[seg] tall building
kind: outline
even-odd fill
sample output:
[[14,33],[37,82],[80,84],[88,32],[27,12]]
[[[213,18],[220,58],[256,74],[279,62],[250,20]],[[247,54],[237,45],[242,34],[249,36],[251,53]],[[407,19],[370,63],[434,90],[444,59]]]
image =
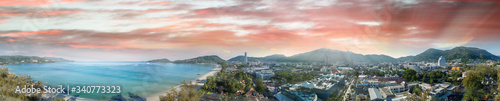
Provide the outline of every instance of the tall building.
[[446,67],[446,61],[444,57],[445,56],[440,56],[438,60],[438,66],[441,66]]
[[324,61],[325,65],[328,65],[328,60],[329,62],[328,57],[328,56],[325,52],[325,57]]
[[248,64],[247,56],[247,52],[245,52],[244,55],[244,63],[247,64]]

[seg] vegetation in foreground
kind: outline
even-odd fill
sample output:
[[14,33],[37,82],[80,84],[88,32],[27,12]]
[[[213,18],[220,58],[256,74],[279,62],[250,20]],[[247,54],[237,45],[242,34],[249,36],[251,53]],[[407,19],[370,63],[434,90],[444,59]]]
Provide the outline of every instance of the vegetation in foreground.
[[485,99],[491,99],[495,98],[496,101],[500,101],[500,96],[498,95],[495,97],[494,95],[500,90],[498,89],[493,89],[495,88],[491,85],[495,85],[490,81],[497,80],[499,80],[500,77],[498,77],[500,73],[499,68],[494,68],[490,66],[478,66],[473,68],[474,70],[467,71],[466,76],[463,81],[463,84],[465,88],[465,91],[463,99],[465,101],[479,101]]
[[190,82],[182,81],[182,84],[178,90],[172,87],[173,90],[169,92],[165,95],[160,96],[160,101],[199,101],[204,93],[205,92],[196,90],[196,86],[194,83]]
[[[8,72],[8,68],[1,68],[0,66],[0,101],[37,101],[42,100],[42,94],[40,93],[27,95],[29,94],[21,94],[15,93],[17,86],[22,87],[30,85],[33,85],[33,88],[38,88],[42,89],[43,85],[44,84],[40,81],[36,82],[32,80],[30,76],[25,74],[17,76]],[[63,101],[63,99],[52,99],[52,101]]]
[[277,82],[280,83],[287,83],[294,84],[299,83],[316,78],[317,76],[318,75],[308,72],[309,73],[303,72],[297,73],[295,72],[285,71],[281,71],[279,72],[275,72],[275,75],[278,80]]
[[207,78],[207,81],[200,89],[196,90],[196,85],[191,82],[187,82],[183,81],[181,86],[179,90],[174,90],[170,92],[163,96],[159,96],[161,101],[193,101],[200,100],[204,94],[220,93],[221,90],[225,95],[219,100],[242,99],[246,98],[238,98],[242,95],[254,88],[254,90],[262,94],[266,92],[267,88],[262,79],[260,78],[254,78],[242,71],[226,72],[224,68],[227,68],[227,64],[223,63],[219,63],[223,68],[217,75],[213,76]]

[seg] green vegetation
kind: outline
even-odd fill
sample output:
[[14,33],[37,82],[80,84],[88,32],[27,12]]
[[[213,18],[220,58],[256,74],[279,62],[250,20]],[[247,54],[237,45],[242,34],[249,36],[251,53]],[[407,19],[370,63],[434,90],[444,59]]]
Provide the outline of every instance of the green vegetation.
[[334,90],[332,93],[332,95],[327,99],[325,100],[328,101],[342,101],[343,100],[343,96],[346,94],[343,92],[339,94],[338,93],[339,91],[338,90]]
[[[420,91],[417,93],[412,93],[408,95],[407,96],[405,92],[404,95],[408,97],[404,100],[407,101],[439,101],[436,97],[432,98],[433,99],[429,98],[428,94],[429,96],[430,92],[429,90],[424,90],[426,91]],[[414,95],[418,95],[418,97],[416,96]]]
[[[499,94],[495,96],[494,100],[496,101],[500,101],[500,94]],[[500,74],[500,70],[496,72],[499,72],[497,75],[497,81],[500,81]],[[497,87],[497,91],[500,91],[500,87]],[[497,85],[500,85],[500,82],[497,82]]]
[[407,80],[408,81],[417,81],[418,79],[416,76],[416,71],[412,69],[406,69],[403,73],[403,78]]
[[264,93],[266,91],[267,87],[263,82],[263,79],[261,78],[256,78],[255,85],[255,90],[259,92],[260,93]]
[[399,60],[403,60],[404,61],[408,60],[417,61],[437,61],[441,55],[445,57],[447,61],[449,61],[462,58],[461,59],[465,62],[469,60],[469,59],[478,60],[498,60],[500,59],[499,57],[492,54],[485,50],[477,48],[471,47],[456,47],[450,50],[440,50],[431,48],[415,56],[411,56],[399,58]]
[[222,89],[223,93],[232,94],[236,94],[239,90],[243,90],[245,92],[241,92],[239,93],[244,93],[250,91],[252,87],[253,88],[258,92],[260,93],[264,93],[265,92],[267,88],[263,82],[264,81],[260,78],[255,78],[255,82],[253,78],[242,71],[236,71],[232,73],[226,72],[225,69],[228,66],[224,63],[220,63],[222,69],[216,76],[212,76],[208,78],[207,77],[207,81],[204,86],[201,87],[201,89],[211,92],[220,92],[217,90]]
[[419,86],[413,86],[410,88],[410,92],[413,94],[421,94],[422,92],[422,88]]
[[270,55],[263,58],[263,60],[270,61],[275,61],[282,58],[286,58],[286,56],[282,54],[272,54],[274,55]]
[[277,77],[278,81],[278,83],[283,83],[280,81],[284,81],[284,83],[289,83],[294,84],[309,80],[315,78],[317,75],[310,73],[296,73],[285,71],[281,71],[279,72],[275,72],[275,76]]
[[452,78],[448,79],[444,79],[448,82],[451,82],[455,85],[459,85],[461,82],[461,80],[457,80],[458,78],[462,76],[462,72],[458,71],[451,71],[453,72],[449,75],[448,76]]
[[486,81],[493,79],[493,80],[497,80],[499,79],[498,75],[500,71],[499,72],[498,68],[494,68],[489,66],[477,66],[474,71],[469,71],[466,73],[466,77],[464,78],[463,83],[466,92],[464,94],[463,100],[468,101],[478,101],[484,99],[485,97],[489,99],[493,99],[494,92],[498,92],[498,90],[488,86],[489,85],[483,82]]
[[46,57],[28,56],[24,56],[16,55],[14,56],[0,56],[0,65],[7,64],[13,64],[30,63],[44,63],[61,62],[72,62],[69,60],[64,59],[60,58]]
[[162,59],[157,59],[146,61],[147,62],[153,62],[164,63],[168,63],[172,62],[168,59],[164,58]]
[[432,72],[424,74],[423,77],[428,79],[430,80],[424,80],[424,82],[429,83],[431,84],[439,82],[438,81],[438,79],[442,79],[445,78],[446,74],[444,72],[438,71],[432,71]]
[[[38,88],[43,89],[43,83],[40,81],[36,82],[32,80],[30,76],[25,74],[17,76],[13,74],[9,74],[8,69],[6,68],[0,68],[0,101],[24,101],[28,100],[31,101],[35,101],[42,100],[42,95],[41,93],[28,95],[27,94],[23,94],[15,93],[17,86],[21,87],[34,85],[33,86],[33,88]],[[55,100],[62,100],[60,99],[52,99]]]
[[[238,57],[234,57],[228,60],[229,61],[230,61],[244,62],[244,56],[236,56]],[[247,57],[247,61],[250,62],[254,62],[260,61],[264,60],[260,57]]]
[[[403,73],[403,78],[410,82],[417,81],[423,81],[423,82],[432,84],[434,83],[438,83],[438,79],[442,79],[445,80],[447,75],[443,72],[440,71],[424,72],[422,76],[418,74],[417,73],[415,70],[411,69],[406,69]],[[458,77],[457,73],[454,75]]]
[[226,61],[215,55],[210,55],[208,56],[202,56],[190,59],[182,60],[177,60],[172,63],[188,64],[204,63],[217,63],[226,62]]
[[172,87],[172,91],[169,92],[165,95],[160,96],[160,101],[198,101],[202,98],[201,97],[205,92],[198,90],[195,89],[196,87],[195,83],[191,82],[181,81],[182,84],[178,90],[177,89]]
[[385,76],[385,73],[384,72],[380,72],[379,70],[372,69],[364,72],[366,74],[373,74],[379,76]]
[[390,75],[393,75],[398,74],[398,75],[402,74],[402,72],[397,70],[392,70],[392,68],[389,72]]
[[230,73],[223,70],[225,69],[222,69],[216,76],[212,76],[207,79],[207,81],[204,86],[201,87],[201,89],[212,92],[218,92],[218,89],[222,89],[223,93],[234,94],[239,90],[244,90],[245,92],[250,91],[251,88],[255,86],[253,86],[252,78],[242,71],[236,71],[236,73]]

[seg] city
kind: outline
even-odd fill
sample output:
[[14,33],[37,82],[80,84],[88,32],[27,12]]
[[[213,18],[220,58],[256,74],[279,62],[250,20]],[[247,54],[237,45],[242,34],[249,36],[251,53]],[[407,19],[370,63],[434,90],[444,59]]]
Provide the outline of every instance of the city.
[[[202,95],[200,100],[243,100],[272,101],[276,100],[283,101],[456,101],[461,100],[465,101],[472,100],[498,100],[498,89],[499,57],[487,53],[477,52],[483,50],[471,47],[457,47],[450,50],[442,51],[444,56],[433,56],[426,60],[413,62],[410,60],[418,60],[418,57],[429,55],[434,51],[440,51],[442,50],[430,49],[416,56],[409,60],[400,59],[376,63],[372,61],[344,61],[342,62],[329,60],[328,54],[343,53],[348,53],[345,52],[327,49],[320,49],[310,52],[301,54],[325,54],[321,57],[316,57],[325,61],[311,62],[277,62],[287,57],[276,58],[268,57],[248,57],[246,52],[242,55],[228,60],[227,64],[221,63],[222,69],[219,73],[226,75],[240,77],[245,74],[244,79],[238,79],[234,80],[230,78],[216,81],[211,80],[221,79],[219,74],[212,78],[210,76],[207,82],[200,89],[205,91]],[[457,54],[469,54],[462,57],[452,57],[452,59],[447,59],[443,57],[458,51],[462,53]],[[248,88],[248,81],[254,81],[252,86]],[[237,83],[233,85],[228,85],[223,82]],[[245,87],[237,87],[239,82]],[[480,59],[473,56],[481,56]],[[352,56],[357,54],[347,54]]]
[[0,0],[0,101],[500,101],[500,47],[500,0]]

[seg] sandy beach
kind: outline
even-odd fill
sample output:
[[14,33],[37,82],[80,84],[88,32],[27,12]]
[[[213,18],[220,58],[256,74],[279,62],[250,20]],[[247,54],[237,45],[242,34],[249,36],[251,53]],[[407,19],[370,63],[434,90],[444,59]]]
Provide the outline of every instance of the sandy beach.
[[[217,67],[212,70],[204,75],[194,80],[191,81],[197,84],[196,85],[200,86],[199,87],[203,86],[206,81],[207,78],[216,74],[221,70],[221,68],[218,64]],[[146,98],[147,101],[160,101],[159,97],[162,95],[166,95],[168,92],[172,90],[173,89],[170,89],[159,93],[148,96]],[[180,85],[173,87],[174,89],[178,90],[180,89]]]

